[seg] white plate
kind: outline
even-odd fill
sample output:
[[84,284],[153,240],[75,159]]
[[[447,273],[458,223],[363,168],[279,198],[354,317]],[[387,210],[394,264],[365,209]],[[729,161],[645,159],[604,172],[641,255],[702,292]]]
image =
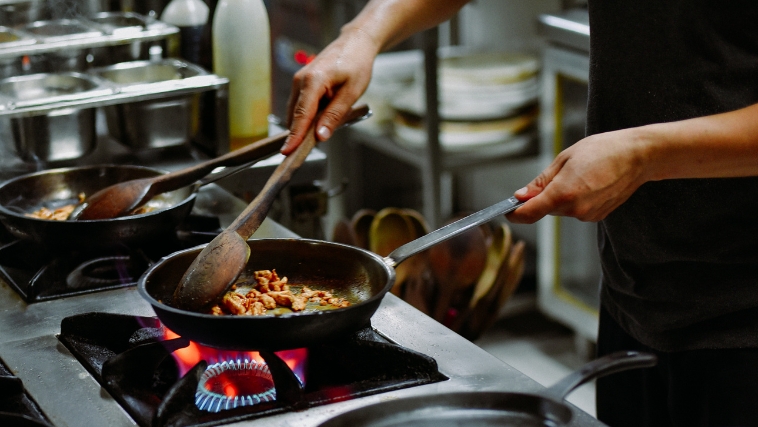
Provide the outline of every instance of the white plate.
[[[470,151],[475,151],[481,155],[486,148],[486,153],[493,155],[504,155],[517,153],[525,149],[534,138],[533,132],[525,131],[536,121],[536,117],[521,117],[512,119],[521,123],[505,123],[501,126],[488,127],[478,123],[467,124],[463,123],[441,123],[439,139],[441,148],[446,152],[457,153],[464,153]],[[396,143],[408,149],[418,150],[426,147],[427,141],[426,131],[422,128],[411,126],[401,120],[393,121]]]

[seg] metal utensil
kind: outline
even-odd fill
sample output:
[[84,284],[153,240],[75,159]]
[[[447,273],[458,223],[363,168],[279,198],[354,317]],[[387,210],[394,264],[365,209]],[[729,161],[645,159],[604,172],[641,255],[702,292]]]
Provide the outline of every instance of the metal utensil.
[[[311,128],[304,140],[293,153],[286,157],[273,173],[259,194],[235,220],[203,249],[182,278],[174,294],[174,300],[178,307],[186,309],[200,309],[221,296],[236,280],[247,264],[251,252],[246,241],[257,229],[265,218],[277,195],[303,163],[316,144],[315,129]],[[346,125],[369,117],[371,112],[367,105],[362,105],[352,109],[344,119]]]

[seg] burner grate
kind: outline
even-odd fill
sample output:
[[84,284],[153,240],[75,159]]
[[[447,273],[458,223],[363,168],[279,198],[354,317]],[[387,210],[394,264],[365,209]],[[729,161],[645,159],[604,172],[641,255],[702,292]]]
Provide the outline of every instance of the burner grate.
[[55,252],[34,242],[16,239],[0,224],[0,278],[10,285],[27,303],[32,303],[73,296],[100,291],[135,286],[142,273],[155,261],[173,252],[209,242],[220,230],[219,218],[190,215],[178,229],[175,238],[163,238],[137,248],[116,244],[106,248],[91,249],[85,248]]
[[286,353],[259,352],[268,367],[275,385],[277,399],[215,412],[200,409],[196,402],[196,392],[209,365],[203,359],[183,376],[179,376],[179,367],[171,353],[191,344],[184,338],[167,339],[157,318],[104,313],[87,313],[66,318],[62,321],[59,339],[141,427],[184,426],[208,426],[236,422],[294,410],[299,410],[374,394],[446,380],[438,370],[435,359],[389,342],[369,326],[349,337],[306,349],[307,357],[305,378],[301,381],[280,356]]
[[18,377],[14,376],[5,364],[0,359],[0,425],[8,427],[19,426],[31,427],[33,426],[44,427],[52,426],[35,401],[29,396],[24,387],[22,382]]

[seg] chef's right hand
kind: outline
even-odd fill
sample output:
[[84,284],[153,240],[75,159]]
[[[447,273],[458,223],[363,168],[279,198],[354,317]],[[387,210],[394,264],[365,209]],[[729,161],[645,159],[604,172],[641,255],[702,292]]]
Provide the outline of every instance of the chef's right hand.
[[312,124],[316,120],[316,136],[318,141],[326,141],[338,126],[342,118],[356,102],[366,89],[370,81],[374,59],[379,52],[379,46],[369,35],[359,29],[352,29],[345,31],[321,52],[308,64],[295,74],[287,109],[287,122],[291,132],[280,151],[287,156],[301,143]]

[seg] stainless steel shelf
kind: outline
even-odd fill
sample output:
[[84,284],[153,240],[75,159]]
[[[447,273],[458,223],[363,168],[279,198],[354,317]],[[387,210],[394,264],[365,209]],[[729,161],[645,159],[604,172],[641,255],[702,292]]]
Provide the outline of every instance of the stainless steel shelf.
[[6,43],[6,47],[0,46],[0,59],[11,58],[27,55],[35,55],[55,52],[62,49],[70,50],[111,46],[140,42],[160,40],[179,33],[179,28],[151,18],[144,17],[145,23],[143,27],[128,30],[110,29],[106,26],[84,19],[67,21],[80,22],[82,26],[89,28],[93,31],[82,36],[77,34],[67,37],[61,36],[57,38],[37,36],[19,29],[11,29],[21,36],[20,42]]
[[[536,155],[538,151],[538,137],[536,129],[516,136],[513,140],[505,140],[500,143],[459,151],[442,151],[440,164],[444,171],[453,171],[478,165],[514,160]],[[379,152],[409,164],[417,168],[422,169],[426,167],[426,149],[413,149],[402,146],[390,135],[373,135],[356,128],[351,128],[349,138],[350,140],[367,146]]]

